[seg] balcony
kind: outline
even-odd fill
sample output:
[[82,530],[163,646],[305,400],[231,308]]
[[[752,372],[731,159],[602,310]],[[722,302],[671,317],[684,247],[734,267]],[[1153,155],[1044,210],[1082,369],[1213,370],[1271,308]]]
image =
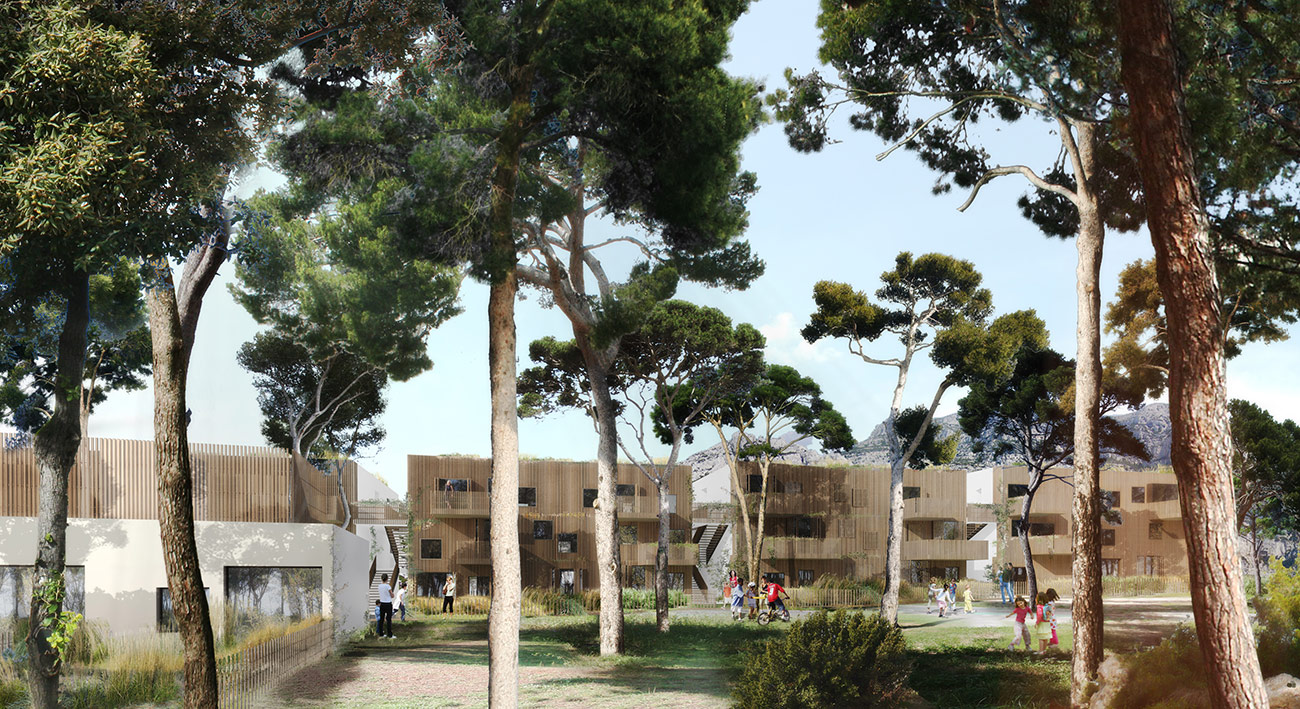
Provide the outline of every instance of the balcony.
[[[819,511],[825,511],[827,503],[825,495],[816,496],[806,493],[786,493],[769,491],[767,497],[766,516],[803,515]],[[755,516],[753,511],[759,497],[758,493],[750,493],[745,496],[751,506],[751,517]]]
[[[658,495],[647,495],[645,496],[617,496],[618,517],[621,522],[643,522],[654,521],[658,520],[659,504]],[[676,514],[677,510],[673,508],[672,513]]]
[[478,565],[491,563],[490,545],[488,542],[466,541],[457,544],[453,562],[464,565]]
[[841,537],[813,538],[778,536],[764,539],[763,558],[792,559],[838,559],[864,550],[858,546],[853,538]]
[[977,504],[968,504],[966,507],[966,517],[965,521],[968,523],[993,523],[996,521],[994,512],[992,508],[988,506]]
[[950,539],[926,539],[903,541],[903,559],[908,560],[969,560],[986,559],[988,555],[988,544],[984,541],[974,541]]
[[[633,544],[622,544],[620,548],[621,563],[626,566],[646,566],[656,564],[657,543],[635,543]],[[695,566],[698,562],[698,544],[689,544],[675,543],[668,546],[668,562],[670,566]]]
[[470,518],[487,517],[489,512],[489,493],[484,491],[475,491],[471,492],[455,491],[451,492],[439,491],[430,498],[430,505],[427,509],[430,517],[446,518],[450,517],[459,518]]
[[[1030,544],[1030,549],[1035,558],[1043,558],[1057,556],[1072,557],[1072,537],[1066,534],[1031,536],[1029,540]],[[1017,565],[1023,564],[1024,560],[1021,541],[1018,537],[1008,539],[1009,545],[1008,553],[1010,561]],[[1115,547],[1103,547],[1103,556],[1106,549],[1111,549]]]
[[966,512],[966,503],[962,500],[954,500],[942,498],[923,497],[903,499],[903,511],[905,520],[923,521],[928,520],[963,520]]

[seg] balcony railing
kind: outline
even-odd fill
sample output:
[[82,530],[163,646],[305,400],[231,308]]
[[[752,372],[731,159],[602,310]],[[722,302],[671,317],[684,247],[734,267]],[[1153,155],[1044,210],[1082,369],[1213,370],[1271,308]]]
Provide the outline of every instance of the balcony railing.
[[[620,554],[622,564],[626,566],[636,566],[653,565],[656,559],[657,549],[657,543],[644,543],[621,544]],[[694,565],[698,563],[698,544],[670,544],[668,548],[669,554],[668,563],[673,566],[688,565]]]
[[460,564],[485,564],[491,562],[490,543],[477,541],[467,541],[458,543],[456,547],[456,553],[454,561]]
[[940,498],[917,497],[903,500],[904,520],[954,520],[963,519],[966,514],[966,504],[964,500],[959,500]]
[[422,507],[431,517],[487,517],[489,510],[489,493],[484,491],[474,491],[470,492],[462,491],[438,491],[429,495],[428,499]]
[[1134,511],[1143,510],[1149,510],[1160,519],[1182,519],[1182,512],[1179,501],[1176,497],[1175,499],[1148,503],[1137,503],[1133,505]]
[[908,560],[964,560],[984,559],[988,557],[987,542],[981,541],[932,539],[923,540],[908,540],[903,542],[903,559]]
[[792,559],[836,559],[864,551],[856,539],[847,537],[833,537],[821,538],[774,536],[764,540],[763,558]]

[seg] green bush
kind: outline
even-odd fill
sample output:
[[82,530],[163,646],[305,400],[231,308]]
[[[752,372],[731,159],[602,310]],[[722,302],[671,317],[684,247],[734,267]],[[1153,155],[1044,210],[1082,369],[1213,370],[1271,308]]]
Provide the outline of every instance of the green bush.
[[1193,627],[1182,625],[1158,646],[1134,654],[1124,660],[1129,675],[1111,704],[1116,707],[1147,707],[1153,709],[1198,709],[1210,706],[1202,656]]
[[1266,677],[1283,672],[1300,676],[1300,568],[1286,569],[1279,560],[1275,560],[1271,567],[1271,577],[1264,583],[1265,595],[1256,598],[1259,624],[1258,650],[1261,667]]
[[733,692],[738,707],[748,708],[778,709],[804,707],[902,707],[910,668],[902,632],[876,615],[841,610],[830,613],[822,611],[792,624],[784,635],[749,650],[746,654],[741,675]]

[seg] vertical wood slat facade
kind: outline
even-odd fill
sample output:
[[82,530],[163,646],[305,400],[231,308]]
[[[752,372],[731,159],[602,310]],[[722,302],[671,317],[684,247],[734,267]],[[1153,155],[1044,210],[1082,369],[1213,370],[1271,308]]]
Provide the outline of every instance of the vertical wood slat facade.
[[[421,575],[457,573],[459,594],[471,593],[465,579],[491,576],[487,524],[491,460],[480,458],[412,455],[408,457],[408,487],[412,517],[411,550],[418,591],[427,593],[428,587],[420,583]],[[524,586],[560,587],[565,573],[572,572],[573,591],[594,588],[597,583],[593,509],[584,505],[584,490],[596,489],[597,469],[596,462],[521,460],[519,487],[533,489],[534,505],[520,505],[519,535]],[[633,464],[618,465],[617,483],[635,494],[617,497],[619,523],[630,541],[621,545],[625,581],[629,586],[653,583],[652,561],[657,538],[659,497],[656,488]],[[674,543],[670,550],[669,573],[681,575],[683,591],[692,587],[692,569],[698,561],[698,547],[689,543],[691,524],[690,467],[678,466],[670,477],[669,494],[676,496],[670,520]],[[465,481],[467,489],[448,492],[439,482],[447,480]],[[571,551],[560,552],[559,536],[576,534]],[[423,540],[437,545],[438,558],[423,558]],[[535,538],[535,522],[550,535],[546,538]]]
[[[343,516],[334,476],[317,470],[304,460],[296,465],[287,451],[266,447],[191,443],[195,519],[204,521],[307,522],[339,523]],[[157,519],[157,485],[155,445],[152,441],[85,438],[69,480],[69,518]],[[38,475],[32,446],[9,448],[10,434],[0,434],[0,516],[32,517],[37,515]],[[350,500],[356,500],[356,464],[350,461],[343,470],[345,488]]]

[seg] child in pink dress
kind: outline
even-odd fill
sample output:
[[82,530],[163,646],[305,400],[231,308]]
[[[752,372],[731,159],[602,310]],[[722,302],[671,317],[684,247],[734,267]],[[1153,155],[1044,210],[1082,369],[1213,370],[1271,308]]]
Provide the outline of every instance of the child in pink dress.
[[1059,645],[1059,641],[1057,633],[1058,623],[1055,613],[1055,602],[1059,599],[1059,595],[1053,588],[1049,588],[1045,594],[1047,602],[1046,607],[1047,617],[1050,624],[1051,636],[1048,645]]
[[1017,644],[1023,640],[1026,650],[1031,650],[1031,642],[1026,624],[1026,619],[1030,612],[1029,603],[1021,596],[1016,596],[1014,609],[1004,617],[1016,616],[1013,628],[1013,640],[1008,649],[1013,651]]

